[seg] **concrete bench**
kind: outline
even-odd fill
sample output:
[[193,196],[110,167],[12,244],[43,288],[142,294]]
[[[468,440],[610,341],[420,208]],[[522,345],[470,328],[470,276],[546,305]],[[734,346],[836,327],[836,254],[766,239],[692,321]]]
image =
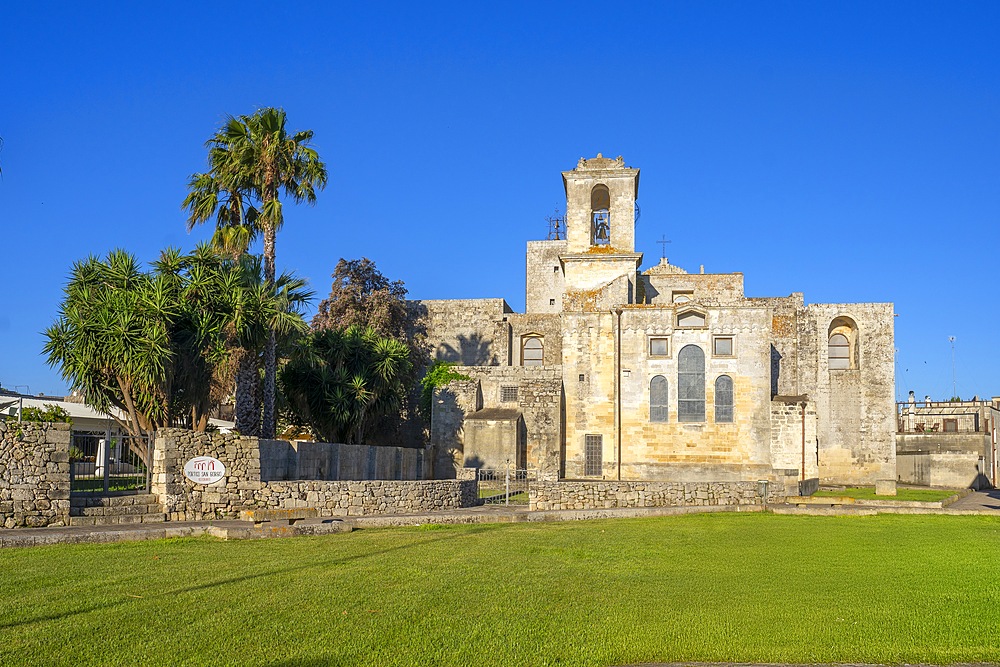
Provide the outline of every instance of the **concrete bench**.
[[256,527],[266,522],[287,521],[287,525],[293,525],[298,521],[311,518],[316,518],[320,515],[316,508],[295,508],[291,509],[260,509],[242,510],[239,515],[242,521],[252,521]]
[[856,499],[848,496],[831,496],[827,497],[807,496],[793,496],[786,499],[786,504],[793,504],[800,507],[811,506],[828,506],[832,507],[846,505],[852,505],[856,504]]

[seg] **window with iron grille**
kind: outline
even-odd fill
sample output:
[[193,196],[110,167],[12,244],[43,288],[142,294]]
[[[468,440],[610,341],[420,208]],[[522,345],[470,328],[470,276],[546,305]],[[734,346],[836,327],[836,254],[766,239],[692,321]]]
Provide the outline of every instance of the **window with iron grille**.
[[650,388],[650,416],[649,418],[651,422],[668,422],[668,382],[666,378],[660,374],[651,379]]
[[501,394],[500,398],[501,402],[518,402],[518,386],[501,386]]
[[678,356],[678,422],[705,422],[705,356],[703,350],[695,345],[688,345],[682,348]]
[[716,423],[730,423],[734,421],[734,398],[733,381],[729,376],[723,375],[717,378],[715,385],[715,419]]
[[603,435],[591,435],[589,434],[585,436],[585,455],[584,476],[600,476],[602,473],[602,462],[603,456],[602,447]]

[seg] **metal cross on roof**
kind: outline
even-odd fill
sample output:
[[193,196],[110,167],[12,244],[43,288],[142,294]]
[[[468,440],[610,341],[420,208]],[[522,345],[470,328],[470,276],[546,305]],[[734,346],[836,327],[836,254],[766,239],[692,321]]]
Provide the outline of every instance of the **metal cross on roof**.
[[661,254],[661,260],[666,260],[665,248],[666,244],[672,243],[671,241],[666,239],[665,235],[661,235],[661,240],[657,241],[657,243],[661,244],[662,249]]

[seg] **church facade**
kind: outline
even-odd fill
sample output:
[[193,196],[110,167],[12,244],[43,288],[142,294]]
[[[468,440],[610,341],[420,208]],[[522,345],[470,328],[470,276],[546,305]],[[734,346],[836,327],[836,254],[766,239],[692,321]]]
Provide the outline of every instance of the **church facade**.
[[453,477],[461,468],[513,466],[537,470],[543,479],[683,481],[814,480],[824,484],[873,484],[876,480],[895,479],[895,435],[893,307],[890,303],[806,304],[802,292],[782,297],[746,297],[741,273],[690,273],[665,261],[642,272],[642,254],[635,250],[635,209],[640,171],[599,155],[562,174],[566,195],[565,238],[527,242],[526,313],[514,313],[503,299],[417,301],[433,358],[454,362],[466,377],[436,392],[431,429],[436,477]]

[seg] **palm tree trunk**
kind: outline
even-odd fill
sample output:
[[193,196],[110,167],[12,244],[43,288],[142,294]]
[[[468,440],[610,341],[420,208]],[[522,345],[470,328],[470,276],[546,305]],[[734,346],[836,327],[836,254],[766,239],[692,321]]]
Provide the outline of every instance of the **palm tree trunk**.
[[255,355],[246,350],[239,350],[239,355],[236,382],[236,402],[235,411],[236,423],[235,428],[240,434],[245,435],[257,436],[260,431],[260,413],[257,400],[259,379]]
[[276,368],[277,364],[276,353],[276,339],[275,332],[271,329],[264,353],[264,374],[262,390],[263,396],[263,416],[260,437],[267,439],[274,439],[276,426]]
[[[263,408],[263,417],[260,432],[261,437],[270,439],[274,438],[276,425],[275,395],[276,387],[276,337],[273,328],[269,333],[264,352],[264,374],[262,390]],[[276,233],[275,224],[266,224],[264,231],[264,267],[265,279],[269,284],[273,284],[275,280],[275,253]]]

